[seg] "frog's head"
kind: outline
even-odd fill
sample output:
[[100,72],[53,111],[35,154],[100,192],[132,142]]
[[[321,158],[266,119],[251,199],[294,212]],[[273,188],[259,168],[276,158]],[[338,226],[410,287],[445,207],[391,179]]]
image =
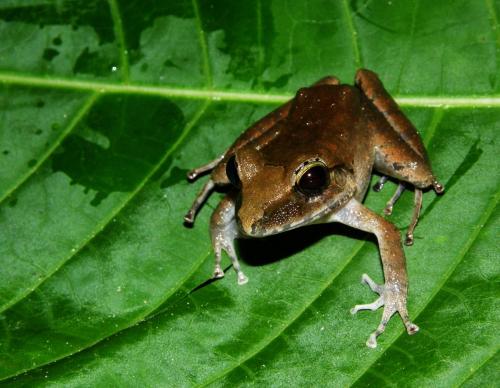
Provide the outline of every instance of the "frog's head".
[[250,146],[238,150],[227,162],[226,173],[230,181],[238,190],[236,214],[241,231],[247,236],[260,237],[278,233],[313,223],[344,205],[354,195],[355,187],[352,169],[344,164],[339,164],[325,149],[308,156],[302,152],[292,152],[285,150],[275,159],[263,150]]

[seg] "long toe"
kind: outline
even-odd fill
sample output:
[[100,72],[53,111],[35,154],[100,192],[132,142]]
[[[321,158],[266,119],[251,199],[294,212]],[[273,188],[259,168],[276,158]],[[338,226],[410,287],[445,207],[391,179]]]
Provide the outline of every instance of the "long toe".
[[237,276],[238,278],[238,285],[244,285],[244,284],[248,283],[249,278],[245,276],[243,272],[239,272]]
[[213,277],[215,279],[219,279],[224,277],[224,271],[219,267],[221,266],[216,266],[214,270]]
[[369,275],[363,273],[361,281],[364,284],[368,285],[372,291],[380,295],[382,295],[382,294],[384,290],[384,286],[378,284],[371,279]]

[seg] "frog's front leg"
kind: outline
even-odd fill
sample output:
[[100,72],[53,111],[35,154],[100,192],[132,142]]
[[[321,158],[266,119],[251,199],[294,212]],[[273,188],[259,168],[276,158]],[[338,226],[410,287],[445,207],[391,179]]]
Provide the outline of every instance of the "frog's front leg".
[[221,278],[225,276],[221,266],[222,250],[226,252],[230,258],[234,269],[236,272],[239,286],[245,284],[249,281],[241,269],[234,247],[234,241],[239,235],[239,229],[236,221],[235,206],[235,201],[231,194],[228,194],[220,203],[212,215],[210,225],[210,230],[212,242],[215,254],[215,266],[213,276],[215,278]]
[[373,348],[377,346],[377,338],[384,330],[391,317],[398,311],[409,334],[414,334],[420,329],[410,321],[407,309],[407,293],[408,285],[404,254],[401,242],[400,233],[394,225],[362,205],[356,199],[351,199],[346,205],[332,216],[328,221],[335,221],[376,235],[382,261],[385,281],[384,285],[378,285],[370,279],[367,274],[363,275],[362,281],[368,284],[372,290],[381,296],[374,303],[354,306],[352,313],[366,309],[375,310],[384,305],[384,310],[380,324],[370,336],[367,342],[367,346]]
[[224,156],[225,155],[222,155],[217,158],[206,164],[197,168],[193,169],[188,172],[187,177],[189,181],[195,181],[200,176],[205,173],[210,172],[223,160]]

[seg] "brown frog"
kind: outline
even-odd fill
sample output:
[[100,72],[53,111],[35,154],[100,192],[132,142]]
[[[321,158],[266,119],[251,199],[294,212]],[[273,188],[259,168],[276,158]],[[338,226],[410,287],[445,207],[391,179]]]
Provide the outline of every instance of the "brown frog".
[[411,246],[422,203],[422,189],[432,186],[437,193],[442,193],[444,188],[436,179],[431,169],[426,151],[416,130],[384,88],[377,74],[360,68],[356,74],[354,86],[342,84],[334,77],[325,77],[310,87],[300,89],[293,99],[269,114],[245,131],[223,155],[206,165],[191,171],[187,178],[192,181],[205,172],[212,171],[211,178],[204,186],[185,217],[185,223],[192,224],[198,210],[216,186],[233,186],[212,215],[210,229],[215,256],[214,279],[225,276],[221,266],[221,251],[225,250],[232,262],[240,285],[249,281],[242,271],[234,247],[235,238],[263,237],[311,224],[337,222],[374,234],[377,238],[384,271],[385,283],[379,286],[365,274],[361,278],[379,297],[374,303],[354,306],[352,313],[366,309],[375,310],[384,305],[381,322],[366,342],[369,347],[377,347],[376,337],[384,331],[390,317],[398,311],[409,334],[417,333],[418,327],[410,321],[407,310],[407,298],[408,282],[400,233],[394,225],[361,204],[374,170],[384,175],[373,189],[380,191],[389,176],[401,182],[384,211],[388,215],[407,184],[414,186],[415,202],[413,217],[406,236],[406,244]]

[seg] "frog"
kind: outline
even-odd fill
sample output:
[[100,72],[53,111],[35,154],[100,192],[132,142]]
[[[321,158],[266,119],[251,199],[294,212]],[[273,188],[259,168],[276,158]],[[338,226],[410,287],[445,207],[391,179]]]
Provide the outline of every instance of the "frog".
[[414,209],[405,240],[405,245],[411,245],[422,205],[423,191],[431,188],[438,194],[442,194],[445,188],[437,179],[432,170],[427,152],[417,130],[385,88],[377,74],[367,69],[360,69],[356,72],[354,85],[341,83],[335,76],[327,76],[308,87],[300,88],[293,98],[259,120],[242,133],[224,153],[209,163],[189,171],[187,178],[191,182],[210,172],[210,177],[204,185],[184,218],[185,224],[192,226],[199,210],[214,190],[226,188],[226,193],[210,218],[210,234],[215,257],[213,279],[225,277],[221,263],[223,250],[228,255],[236,272],[238,285],[249,282],[239,263],[234,240],[244,238],[261,238],[309,225],[337,222],[376,236],[383,269],[384,283],[379,285],[366,274],[362,274],[361,281],[379,296],[373,303],[355,305],[351,310],[352,315],[362,310],[376,310],[383,306],[382,317],[376,329],[369,335],[366,345],[371,348],[377,347],[377,337],[383,333],[391,317],[399,313],[408,334],[415,334],[420,328],[410,320],[407,306],[408,290],[408,277],[401,235],[395,225],[363,204],[373,173],[382,175],[374,189],[380,191],[389,178],[399,183],[396,190],[384,209],[386,215],[391,214],[394,205],[405,189],[414,189]]

